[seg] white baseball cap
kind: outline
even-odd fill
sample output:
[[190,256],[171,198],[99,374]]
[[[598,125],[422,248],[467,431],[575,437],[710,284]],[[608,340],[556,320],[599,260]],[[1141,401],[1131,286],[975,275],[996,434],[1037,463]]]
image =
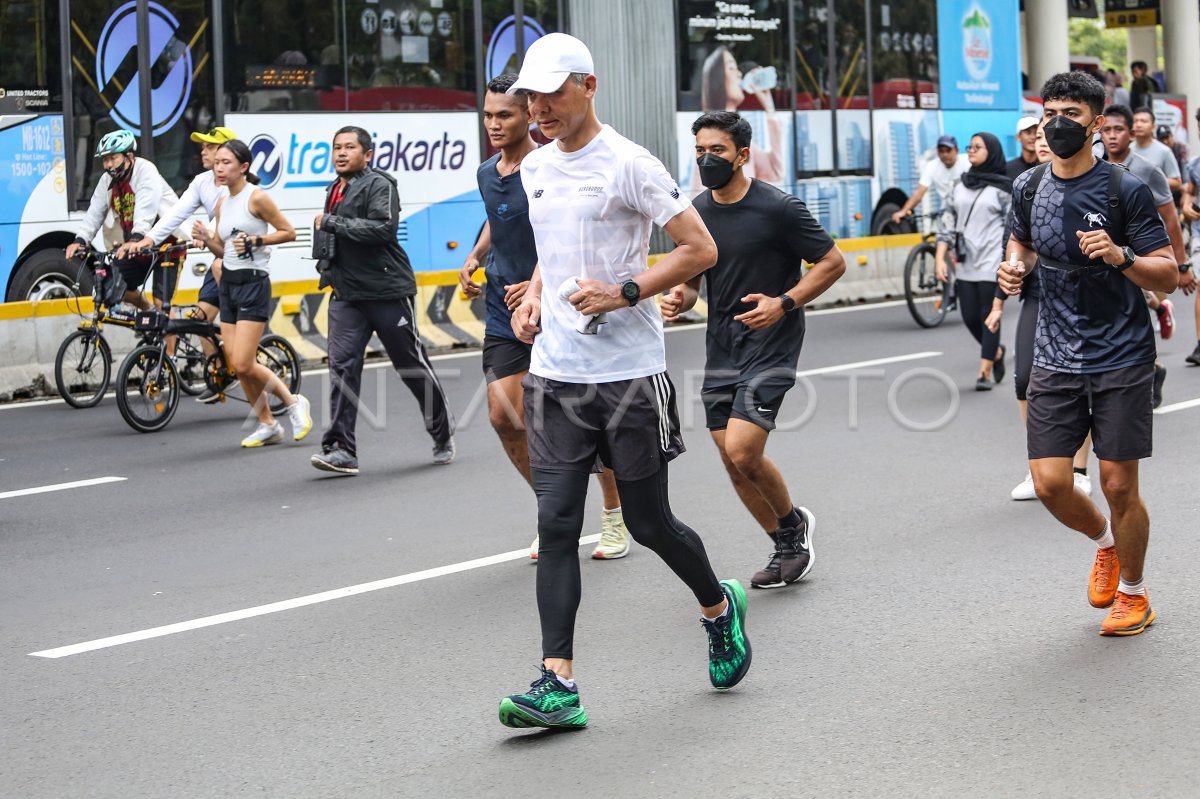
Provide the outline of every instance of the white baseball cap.
[[582,41],[567,34],[555,32],[538,38],[527,50],[518,78],[506,93],[511,95],[523,90],[545,94],[558,91],[572,73],[594,74],[594,64],[590,51]]
[[1019,133],[1023,132],[1032,127],[1039,125],[1041,121],[1039,118],[1031,116],[1022,116],[1017,123],[1016,132]]

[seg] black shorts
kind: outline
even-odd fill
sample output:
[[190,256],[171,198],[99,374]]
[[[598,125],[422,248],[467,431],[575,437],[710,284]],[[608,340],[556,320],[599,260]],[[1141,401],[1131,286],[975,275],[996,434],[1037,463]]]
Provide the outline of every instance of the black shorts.
[[198,303],[206,303],[215,307],[220,307],[220,289],[216,281],[211,268],[206,273],[201,287],[199,291],[198,298]]
[[272,296],[270,277],[264,275],[246,280],[244,276],[231,274],[233,270],[224,270],[220,287],[220,318],[222,323],[235,323],[239,321],[267,322],[271,318],[272,306]]
[[161,261],[155,267],[155,262],[149,254],[142,256],[138,256],[116,260],[115,264],[125,283],[127,291],[136,291],[140,294],[153,266],[152,297],[162,300],[170,299],[170,295],[173,291],[178,267],[170,268],[163,268]]
[[1029,459],[1073,457],[1090,431],[1093,438],[1093,449],[1099,459],[1110,461],[1135,460],[1150,457],[1152,453],[1152,393],[1154,366],[1150,363],[1097,374],[1077,374],[1054,372],[1034,365],[1028,389],[1027,442]]
[[532,345],[513,339],[485,335],[482,353],[482,364],[485,378],[488,383],[528,371],[531,361]]
[[627,481],[640,480],[658,473],[664,463],[673,459],[685,450],[679,427],[674,388],[665,372],[656,375],[628,380],[591,384],[566,383],[529,374],[522,380],[530,466],[538,469],[579,472],[599,472],[601,463],[611,469],[617,479]]
[[706,386],[702,388],[701,397],[705,412],[707,429],[721,430],[726,428],[731,417],[752,423],[768,431],[775,429],[779,410],[786,394],[795,385],[795,372],[774,376],[765,374],[739,383],[721,386]]

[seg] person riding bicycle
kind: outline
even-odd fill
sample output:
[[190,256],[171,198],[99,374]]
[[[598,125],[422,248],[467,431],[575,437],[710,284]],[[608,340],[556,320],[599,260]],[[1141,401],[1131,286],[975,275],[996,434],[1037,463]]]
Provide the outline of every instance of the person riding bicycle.
[[[91,243],[103,225],[105,246],[119,247],[115,264],[127,285],[123,300],[143,310],[150,307],[139,290],[155,262],[149,254],[135,253],[133,244],[145,238],[160,215],[176,204],[178,198],[152,162],[135,156],[137,142],[133,133],[122,128],[104,135],[97,144],[95,156],[101,158],[104,171],[93,193],[88,210],[75,239],[64,251],[68,260]],[[153,293],[155,307],[160,309],[166,292],[164,270],[155,273]],[[177,231],[177,238],[186,239],[184,231]]]

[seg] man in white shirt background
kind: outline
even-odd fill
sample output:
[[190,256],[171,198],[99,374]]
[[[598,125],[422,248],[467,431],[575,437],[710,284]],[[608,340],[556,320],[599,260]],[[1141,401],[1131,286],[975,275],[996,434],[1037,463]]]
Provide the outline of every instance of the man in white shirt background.
[[937,158],[929,161],[925,165],[917,188],[899,211],[895,212],[890,219],[897,225],[914,210],[923,200],[928,190],[932,187],[937,198],[939,208],[943,205],[951,189],[960,176],[968,170],[970,166],[965,155],[960,153],[956,138],[951,135],[942,135],[937,142]]

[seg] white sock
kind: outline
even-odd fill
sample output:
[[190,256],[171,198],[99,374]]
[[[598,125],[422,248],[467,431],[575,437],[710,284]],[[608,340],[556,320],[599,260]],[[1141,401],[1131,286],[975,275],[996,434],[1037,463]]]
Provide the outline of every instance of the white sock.
[[1119,582],[1118,591],[1130,595],[1137,595],[1146,596],[1146,591],[1144,583],[1144,578],[1132,583],[1127,581],[1122,577]]
[[568,679],[558,675],[556,675],[557,680],[564,686],[569,689],[575,689],[576,685],[575,681],[572,679]]
[[1103,549],[1115,546],[1115,540],[1112,534],[1109,520],[1105,517],[1104,522],[1104,526],[1101,532],[1091,538],[1096,544],[1098,548]]
[[622,512],[621,506],[618,506],[610,510],[606,508],[602,511],[607,514],[616,514]]
[[[731,613],[732,609],[732,602],[727,600],[727,606],[725,610],[717,616],[707,620],[711,621],[715,621],[718,619],[724,619],[729,617]],[[703,616],[702,616],[702,618],[708,618]]]

